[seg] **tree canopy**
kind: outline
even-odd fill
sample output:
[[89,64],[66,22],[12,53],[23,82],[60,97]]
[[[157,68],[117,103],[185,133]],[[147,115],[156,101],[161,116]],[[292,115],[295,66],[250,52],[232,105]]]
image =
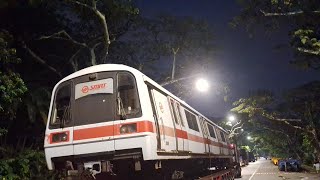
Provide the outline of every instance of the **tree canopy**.
[[253,32],[263,27],[263,30],[268,34],[273,31],[278,30],[283,31],[287,31],[289,36],[289,41],[287,45],[291,47],[296,57],[289,62],[305,69],[320,69],[320,36],[319,32],[320,10],[320,3],[316,0],[262,0],[258,1],[250,0],[239,0],[242,9],[241,14],[235,17],[231,23],[232,27],[244,27],[249,32],[250,36],[253,36]]
[[302,159],[307,157],[312,156],[316,159],[320,159],[320,143],[319,139],[320,135],[319,131],[320,127],[319,119],[320,115],[320,105],[317,99],[319,98],[320,82],[315,81],[287,91],[282,96],[277,97],[272,93],[268,91],[257,91],[246,98],[242,98],[235,102],[232,110],[244,116],[245,123],[249,126],[248,130],[256,136],[257,145],[268,149],[278,156],[294,156]]

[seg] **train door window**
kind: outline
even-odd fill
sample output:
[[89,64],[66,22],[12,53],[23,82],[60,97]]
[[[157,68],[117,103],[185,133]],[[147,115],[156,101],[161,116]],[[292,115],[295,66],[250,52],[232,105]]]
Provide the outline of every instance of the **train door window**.
[[199,128],[197,122],[196,116],[188,111],[189,110],[185,110],[186,117],[189,128],[199,132]]
[[174,100],[173,100],[169,98],[171,109],[175,123],[178,124],[179,124],[178,117],[176,113],[174,104]]
[[205,133],[206,136],[208,137],[209,136],[208,127],[206,122],[203,118],[203,126]]
[[50,128],[54,128],[63,127],[69,124],[71,120],[71,110],[70,112],[71,104],[71,86],[70,82],[63,84],[59,87],[58,88],[56,92],[55,100],[53,104],[52,113],[50,123]]
[[118,85],[117,98],[117,114],[123,118],[134,118],[139,117],[142,115],[139,98],[137,89],[135,81],[135,78],[130,73],[124,72],[120,72],[117,76]]
[[210,135],[212,138],[216,138],[216,135],[214,127],[212,125],[208,124],[208,127]]
[[220,131],[221,140],[224,142],[226,142],[226,141],[223,131]]
[[206,125],[206,122],[205,122],[203,117],[199,117],[200,123],[201,128],[202,126],[202,132],[203,130],[202,134],[203,133],[205,137],[208,137],[208,133]]
[[184,127],[185,126],[184,123],[181,113],[180,109],[181,111],[181,109],[179,104],[177,102],[176,104],[177,110],[176,111],[179,117],[181,125]]

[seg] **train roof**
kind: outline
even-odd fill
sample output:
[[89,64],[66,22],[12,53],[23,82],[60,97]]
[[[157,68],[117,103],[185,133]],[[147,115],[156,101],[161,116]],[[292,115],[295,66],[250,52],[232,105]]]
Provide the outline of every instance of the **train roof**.
[[61,83],[68,80],[73,79],[73,78],[97,72],[106,71],[117,71],[121,70],[125,71],[129,71],[138,75],[140,74],[141,75],[146,79],[154,86],[169,95],[177,100],[182,104],[211,122],[213,124],[225,132],[229,133],[221,127],[216,124],[205,116],[193,108],[184,101],[179,98],[161,86],[156,82],[138,70],[129,66],[121,64],[98,64],[100,65],[96,65],[85,68],[75,72],[67,76],[61,80],[57,83],[54,89]]

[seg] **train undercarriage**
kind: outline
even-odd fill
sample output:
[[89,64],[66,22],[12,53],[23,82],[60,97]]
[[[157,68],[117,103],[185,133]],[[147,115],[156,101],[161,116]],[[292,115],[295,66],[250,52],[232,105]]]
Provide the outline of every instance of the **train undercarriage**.
[[140,150],[131,150],[126,152],[107,154],[94,154],[83,156],[74,156],[55,158],[52,159],[56,170],[61,172],[66,178],[71,180],[80,179],[91,179],[112,180],[141,179],[153,179],[157,180],[172,179],[198,179],[201,177],[205,177],[211,174],[216,174],[230,172],[230,180],[234,176],[235,168],[230,158],[219,158],[215,157],[207,158],[200,158],[160,160],[154,160],[144,161]]

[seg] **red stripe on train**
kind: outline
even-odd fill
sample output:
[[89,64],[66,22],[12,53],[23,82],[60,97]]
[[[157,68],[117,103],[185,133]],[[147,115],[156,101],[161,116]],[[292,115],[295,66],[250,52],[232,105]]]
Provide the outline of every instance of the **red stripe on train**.
[[134,133],[150,132],[154,132],[153,127],[153,123],[149,121],[140,121],[138,122],[126,123],[122,124],[110,125],[106,126],[96,127],[81,129],[74,130],[73,139],[74,140],[80,140],[96,138],[111,136],[116,136],[120,135],[120,128],[122,125],[129,124],[137,124],[137,132]]
[[[74,130],[73,133],[73,140],[78,141],[76,140],[81,140],[97,138],[108,137],[113,136],[117,136],[121,135],[120,132],[120,128],[122,125],[129,124],[137,124],[137,132],[131,133],[131,134],[147,132],[155,132],[154,130],[154,126],[153,122],[147,121],[140,121],[136,122],[120,124],[104,126],[88,128]],[[212,140],[201,137],[188,133],[185,131],[179,129],[175,129],[170,127],[164,126],[160,126],[160,134],[173,137],[177,136],[179,138],[190,140],[196,142],[210,144],[215,146],[228,148],[228,146],[223,144],[219,142],[212,141]],[[52,134],[51,132],[50,136],[50,140],[51,140]],[[52,143],[51,141],[50,144]]]

